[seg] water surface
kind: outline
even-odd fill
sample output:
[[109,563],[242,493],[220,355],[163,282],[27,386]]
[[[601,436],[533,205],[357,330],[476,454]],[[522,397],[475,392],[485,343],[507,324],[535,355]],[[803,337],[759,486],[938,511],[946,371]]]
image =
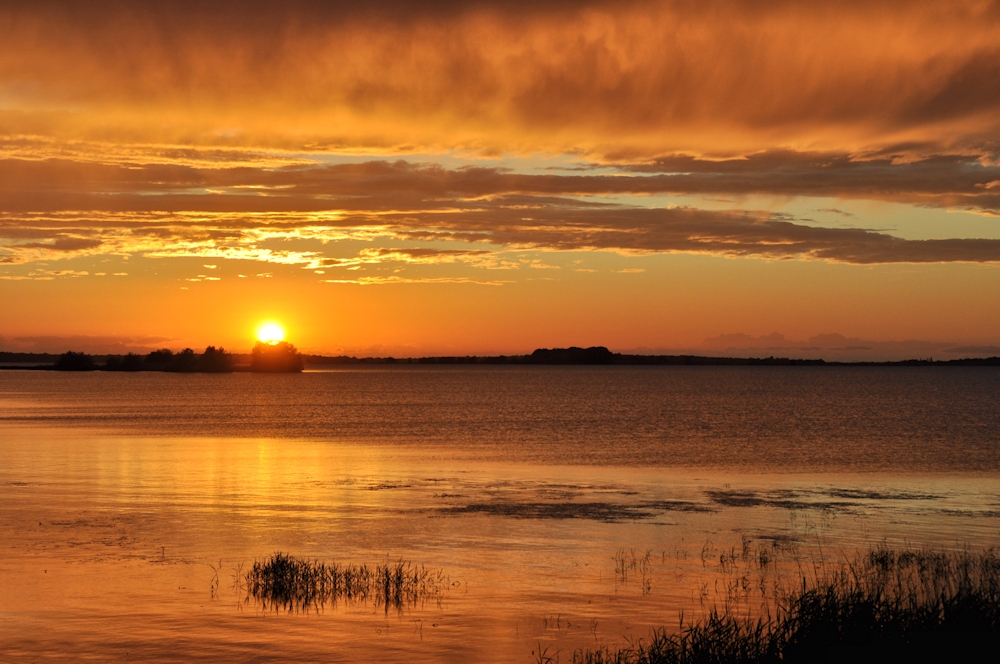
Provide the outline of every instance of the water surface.
[[[716,602],[726,553],[742,546],[765,547],[790,567],[814,565],[870,544],[951,547],[1000,545],[1000,372],[984,368],[614,367],[380,367],[287,376],[0,372],[0,660],[274,661],[531,661],[539,647],[564,653],[588,644],[620,643]],[[442,595],[399,609],[343,600],[316,611],[276,614],[251,601],[232,584],[238,569],[275,552],[355,564],[403,559],[443,572],[449,587]]]

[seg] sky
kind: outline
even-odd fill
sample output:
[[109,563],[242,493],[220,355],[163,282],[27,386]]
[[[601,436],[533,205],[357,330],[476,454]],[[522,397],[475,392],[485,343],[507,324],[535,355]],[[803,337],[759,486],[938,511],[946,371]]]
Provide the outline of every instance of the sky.
[[840,358],[955,357],[1000,352],[1000,2],[843,1],[562,2],[250,1],[0,2],[0,350],[117,352],[215,345],[246,352],[263,322],[280,322],[292,344],[312,353],[404,356],[530,352],[533,348],[603,345],[618,351],[771,354]]

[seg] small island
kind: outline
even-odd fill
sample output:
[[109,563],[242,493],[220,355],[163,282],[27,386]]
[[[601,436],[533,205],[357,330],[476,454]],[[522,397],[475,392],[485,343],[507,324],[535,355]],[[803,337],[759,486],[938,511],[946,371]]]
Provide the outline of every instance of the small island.
[[32,365],[8,366],[2,368],[10,368],[75,372],[99,371],[118,372],[226,373],[239,372],[276,373],[293,373],[302,371],[304,367],[302,355],[291,343],[282,342],[257,342],[249,359],[249,364],[245,363],[247,356],[230,353],[221,347],[209,346],[200,354],[189,347],[177,352],[165,348],[153,351],[145,355],[134,353],[119,355],[94,356],[83,352],[69,351],[59,355],[21,354],[4,353],[4,360],[29,361]]
[[265,342],[260,340],[254,347],[251,355],[250,372],[282,373],[301,372],[305,366],[302,356],[291,343],[283,341]]

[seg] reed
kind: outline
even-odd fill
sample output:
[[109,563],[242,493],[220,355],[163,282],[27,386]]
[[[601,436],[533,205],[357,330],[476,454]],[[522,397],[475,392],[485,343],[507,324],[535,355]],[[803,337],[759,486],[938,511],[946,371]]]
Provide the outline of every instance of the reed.
[[246,594],[245,602],[256,601],[264,610],[293,612],[319,610],[342,601],[369,602],[384,608],[386,613],[391,609],[399,611],[428,600],[439,601],[450,586],[449,581],[440,570],[434,571],[402,561],[371,565],[340,564],[297,558],[279,552],[261,561],[255,561],[249,569],[238,573],[237,582]]
[[783,579],[755,617],[729,608],[714,608],[699,620],[688,624],[681,618],[677,631],[655,630],[649,638],[626,647],[576,651],[571,659],[576,664],[740,664],[838,662],[874,662],[981,661],[983,652],[995,651],[1000,642],[1000,558],[994,550],[978,552],[895,551],[881,546],[807,578]]

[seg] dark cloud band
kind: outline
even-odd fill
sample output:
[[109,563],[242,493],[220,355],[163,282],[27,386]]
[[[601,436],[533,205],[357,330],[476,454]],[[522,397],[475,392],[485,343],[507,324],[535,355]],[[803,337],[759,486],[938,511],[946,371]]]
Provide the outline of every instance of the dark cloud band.
[[[819,227],[814,223],[753,210],[706,210],[689,207],[656,207],[644,202],[644,194],[669,194],[741,196],[752,194],[884,199],[924,205],[958,206],[995,214],[1000,208],[1000,168],[962,155],[944,155],[918,161],[902,160],[891,154],[854,158],[844,154],[773,152],[717,162],[681,156],[637,164],[600,165],[603,174],[571,175],[517,173],[498,168],[452,168],[397,160],[335,165],[197,167],[168,162],[120,165],[53,159],[38,161],[10,159],[0,162],[0,261],[17,262],[73,253],[154,252],[160,247],[187,247],[192,251],[215,251],[220,247],[258,248],[263,238],[290,239],[306,237],[327,240],[370,228],[385,236],[418,240],[480,242],[498,246],[561,250],[602,250],[640,252],[689,252],[788,259],[797,258],[857,263],[1000,262],[1000,241],[989,239],[906,240],[866,228]],[[486,261],[471,252],[396,250],[375,250],[363,260]],[[277,254],[256,252],[266,261]],[[314,266],[320,257],[299,261]]]

